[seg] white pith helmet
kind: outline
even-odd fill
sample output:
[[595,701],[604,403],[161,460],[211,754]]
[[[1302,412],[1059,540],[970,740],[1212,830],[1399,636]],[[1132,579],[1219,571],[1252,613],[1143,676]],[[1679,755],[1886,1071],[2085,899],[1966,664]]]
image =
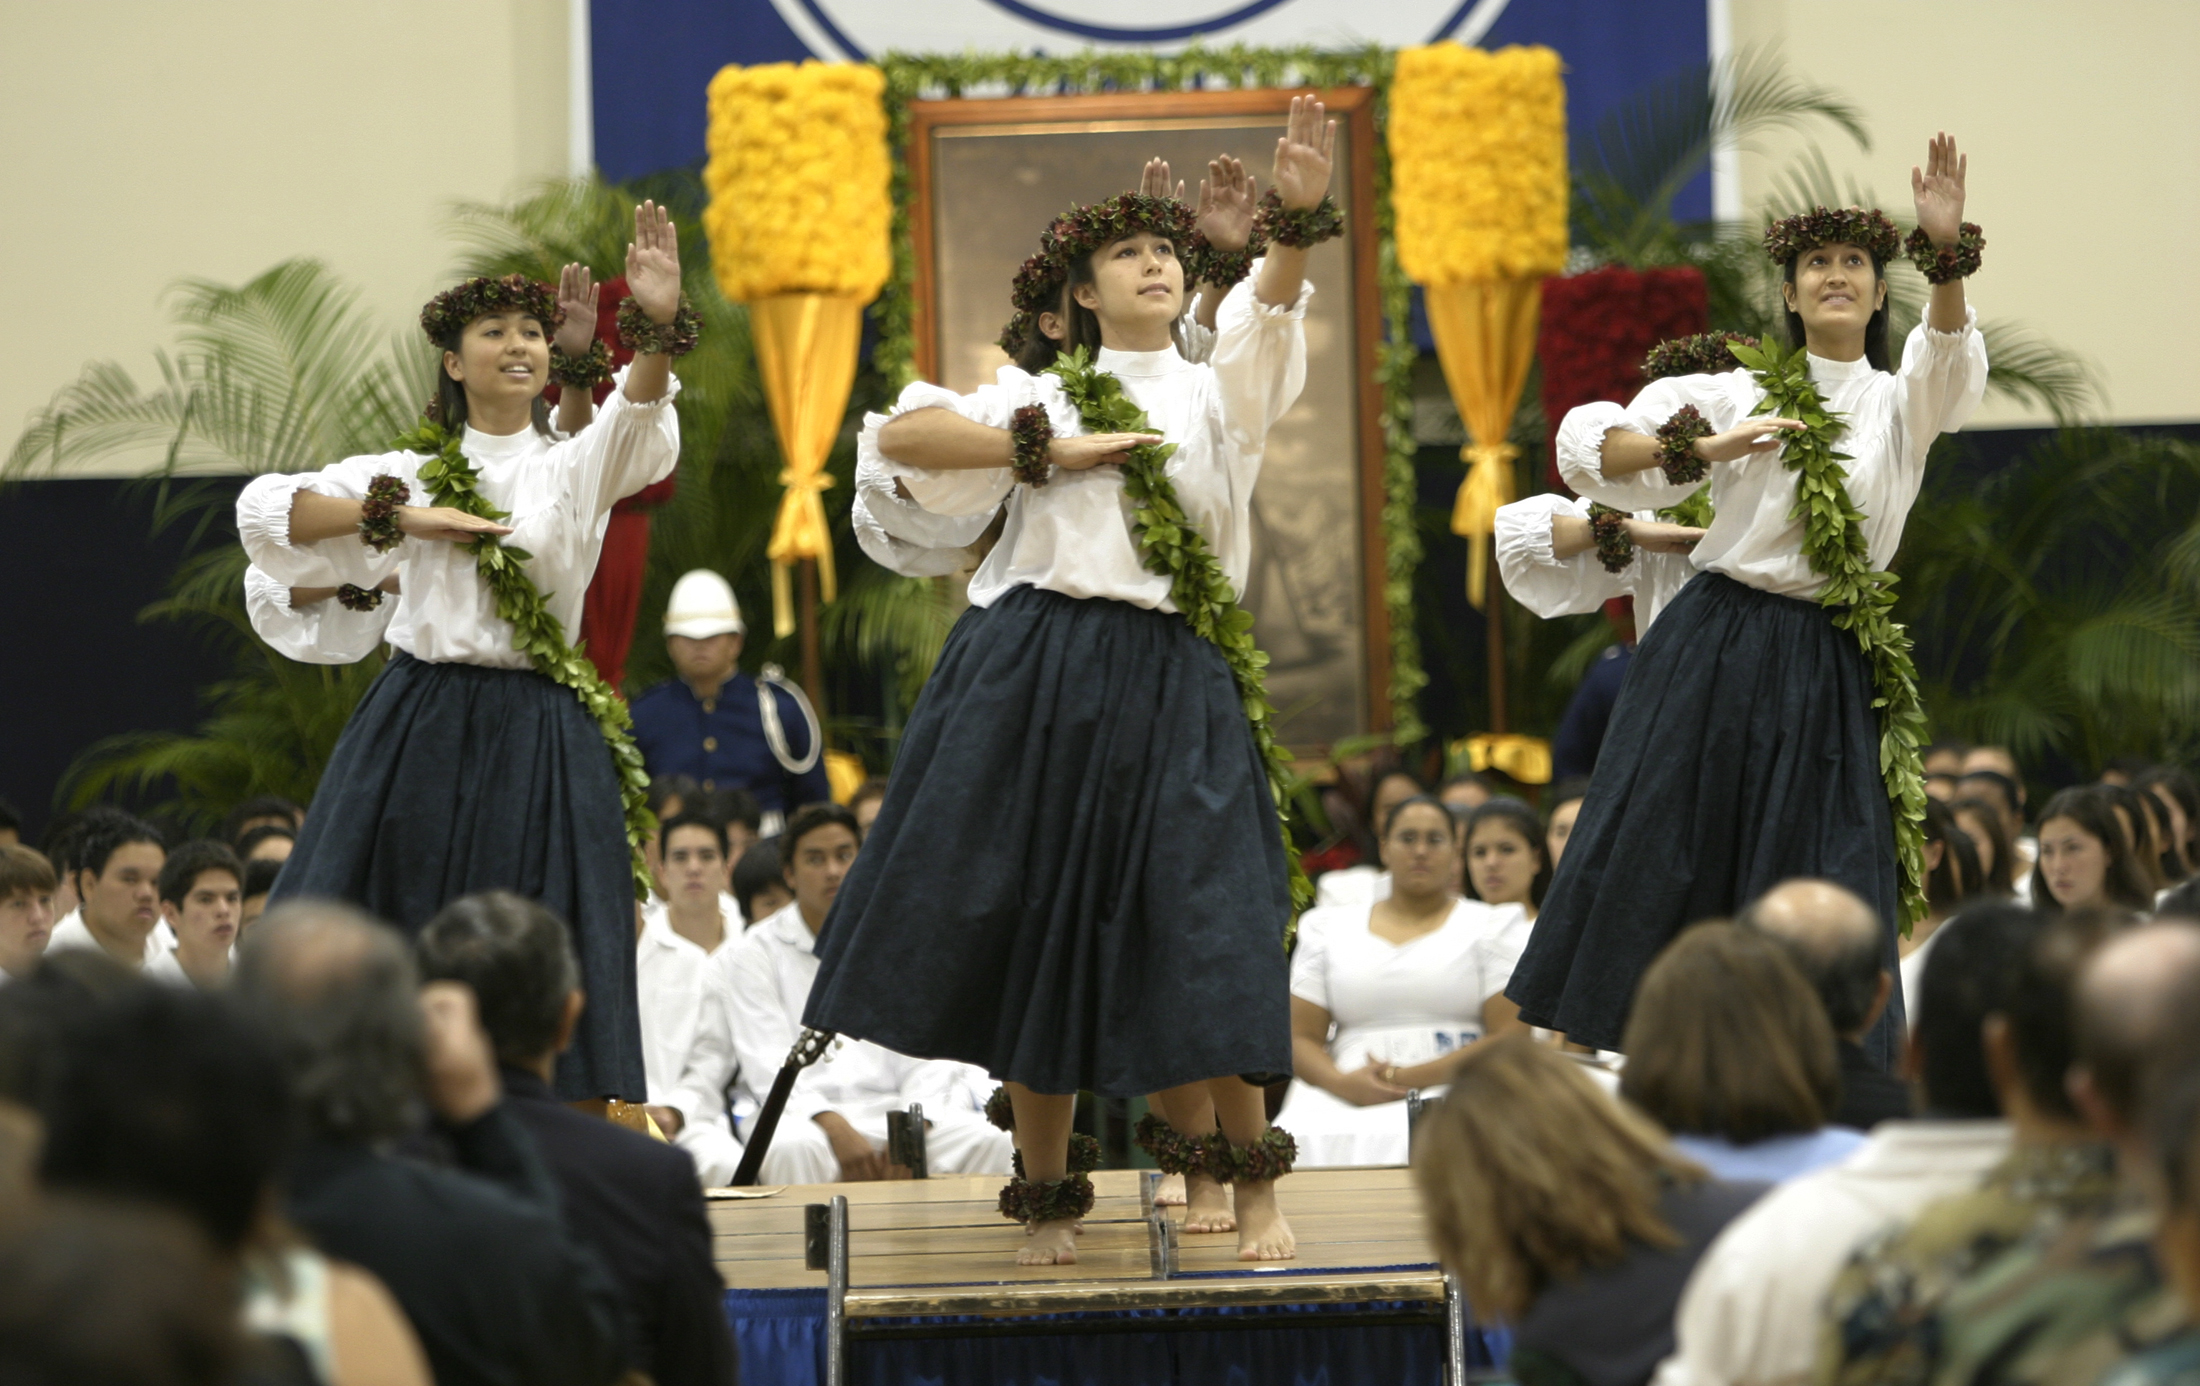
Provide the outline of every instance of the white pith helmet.
[[664,630],[667,635],[701,639],[727,633],[745,634],[745,627],[734,592],[725,578],[712,570],[698,569],[683,574],[675,584],[664,616]]

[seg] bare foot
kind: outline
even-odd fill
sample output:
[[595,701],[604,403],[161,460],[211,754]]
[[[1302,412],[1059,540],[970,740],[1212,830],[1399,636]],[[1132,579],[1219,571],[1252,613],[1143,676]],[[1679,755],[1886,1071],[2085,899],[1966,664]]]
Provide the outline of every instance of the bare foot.
[[1164,1174],[1157,1184],[1154,1201],[1157,1206],[1182,1206],[1186,1204],[1186,1178],[1180,1174]]
[[1274,1182],[1241,1182],[1235,1186],[1239,1236],[1239,1257],[1241,1261],[1287,1260],[1295,1258],[1295,1239],[1277,1200]]
[[1071,1218],[1032,1223],[1028,1229],[1027,1241],[1016,1258],[1019,1265],[1073,1264],[1076,1260],[1076,1223]]
[[1224,1233],[1236,1230],[1238,1224],[1233,1210],[1230,1187],[1204,1174],[1187,1179],[1189,1201],[1182,1231],[1186,1233]]

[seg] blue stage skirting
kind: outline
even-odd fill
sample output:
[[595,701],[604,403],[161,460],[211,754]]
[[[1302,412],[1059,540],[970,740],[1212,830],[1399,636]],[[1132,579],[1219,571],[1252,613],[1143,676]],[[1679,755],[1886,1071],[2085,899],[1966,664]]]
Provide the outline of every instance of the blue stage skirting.
[[[867,1329],[933,1327],[939,1336],[851,1337],[848,1344],[848,1386],[1251,1386],[1442,1386],[1444,1352],[1441,1324],[1354,1321],[1427,1309],[1426,1304],[1393,1303],[1119,1311],[1051,1315],[1016,1322],[1062,1330],[954,1336],[958,1323],[998,1330],[1001,1319],[867,1319]],[[727,1290],[724,1304],[739,1347],[743,1381],[750,1386],[821,1386],[824,1380],[826,1292],[821,1289]],[[1470,1333],[1470,1368],[1501,1365],[1509,1353],[1509,1334],[1495,1330]],[[1200,1319],[1237,1320],[1205,1329],[1180,1326]]]

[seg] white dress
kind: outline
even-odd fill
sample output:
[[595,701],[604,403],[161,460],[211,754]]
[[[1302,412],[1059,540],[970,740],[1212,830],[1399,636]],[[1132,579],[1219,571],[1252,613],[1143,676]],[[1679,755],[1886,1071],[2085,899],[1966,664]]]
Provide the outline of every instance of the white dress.
[[[1328,1048],[1339,1070],[1351,1072],[1373,1061],[1411,1067],[1481,1039],[1483,1003],[1503,991],[1532,928],[1522,908],[1461,899],[1439,929],[1400,945],[1371,932],[1371,907],[1314,909],[1302,917],[1291,977],[1291,994],[1326,1009],[1335,1026]],[[1277,1120],[1298,1142],[1300,1167],[1401,1165],[1407,1162],[1407,1116],[1404,1101],[1365,1107],[1352,1105],[1302,1080],[1294,1080]]]

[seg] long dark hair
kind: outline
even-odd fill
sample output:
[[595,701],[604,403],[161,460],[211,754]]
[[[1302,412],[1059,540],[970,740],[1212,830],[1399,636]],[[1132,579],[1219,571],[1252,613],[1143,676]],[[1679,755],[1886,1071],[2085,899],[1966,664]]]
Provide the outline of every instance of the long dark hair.
[[[462,433],[467,423],[468,413],[465,385],[450,376],[439,355],[435,366],[436,392],[426,411],[426,416],[453,433]],[[549,408],[542,392],[538,392],[531,402],[530,417],[535,431],[546,437],[554,437]],[[463,327],[457,336],[439,345],[439,351],[459,353]],[[544,325],[546,337],[551,329]]]
[[[1865,329],[1865,358],[1875,370],[1892,371],[1888,342],[1891,304],[1891,295],[1887,295],[1873,313]],[[1806,327],[1800,314],[1790,308],[1784,311],[1785,332],[1791,350],[1807,346]],[[1885,267],[1878,255],[1866,249],[1873,266],[1876,287],[1885,285]],[[1787,262],[1783,270],[1783,283],[1790,286],[1795,284],[1799,255]]]
[[1925,806],[1924,836],[1927,843],[1939,842],[1943,848],[1941,863],[1929,875],[1925,885],[1928,901],[1934,913],[1944,916],[1952,914],[1960,903],[1981,891],[1982,873],[1974,845],[1957,823],[1953,810],[1938,800],[1927,798]]
[[[2105,846],[2109,859],[2103,882],[2103,893],[2112,905],[2143,911],[2153,908],[2153,893],[2139,867],[2135,853],[2115,813],[2114,801],[2095,785],[2062,790],[2050,799],[2038,818],[2042,830],[2052,818],[2067,817]],[[2031,883],[2033,907],[2044,914],[2060,914],[2065,907],[2052,896],[2042,864],[2036,864]]]
[[1974,797],[1962,797],[1949,802],[1948,809],[1962,835],[1968,840],[1969,830],[1961,827],[1960,816],[1969,812],[1984,829],[1992,849],[1993,866],[1987,869],[1981,864],[1980,878],[1972,893],[2007,898],[2014,896],[2015,864],[2012,846],[2003,825],[2000,808],[1986,800]]
[[2171,843],[2169,851],[2165,853],[2165,871],[2181,881],[2200,868],[2200,855],[2193,850],[2194,829],[2200,825],[2200,786],[2187,771],[2173,766],[2155,766],[2132,780],[2133,788],[2149,794],[2160,788],[2176,801],[2186,820],[2185,841]]
[[[1098,316],[1075,299],[1076,289],[1095,283],[1094,257],[1108,245],[1070,261],[1060,304],[1055,311],[1065,324],[1065,336],[1061,339],[1049,338],[1041,328],[1039,316],[1034,313],[1027,338],[1014,355],[1014,365],[1034,376],[1053,364],[1058,355],[1084,348],[1095,358],[1103,343]],[[1171,324],[1171,336],[1181,350],[1183,344],[1177,324]],[[1183,291],[1188,298],[1195,286],[1187,281]],[[1177,247],[1171,239],[1172,254]]]
[[[1537,856],[1540,865],[1530,886],[1530,899],[1539,909],[1552,881],[1553,871],[1543,825],[1533,808],[1517,798],[1498,796],[1470,811],[1462,820],[1460,838],[1463,858],[1470,851],[1473,834],[1487,821],[1500,821],[1517,833]],[[1464,870],[1464,895],[1470,899],[1480,900],[1470,865]]]

